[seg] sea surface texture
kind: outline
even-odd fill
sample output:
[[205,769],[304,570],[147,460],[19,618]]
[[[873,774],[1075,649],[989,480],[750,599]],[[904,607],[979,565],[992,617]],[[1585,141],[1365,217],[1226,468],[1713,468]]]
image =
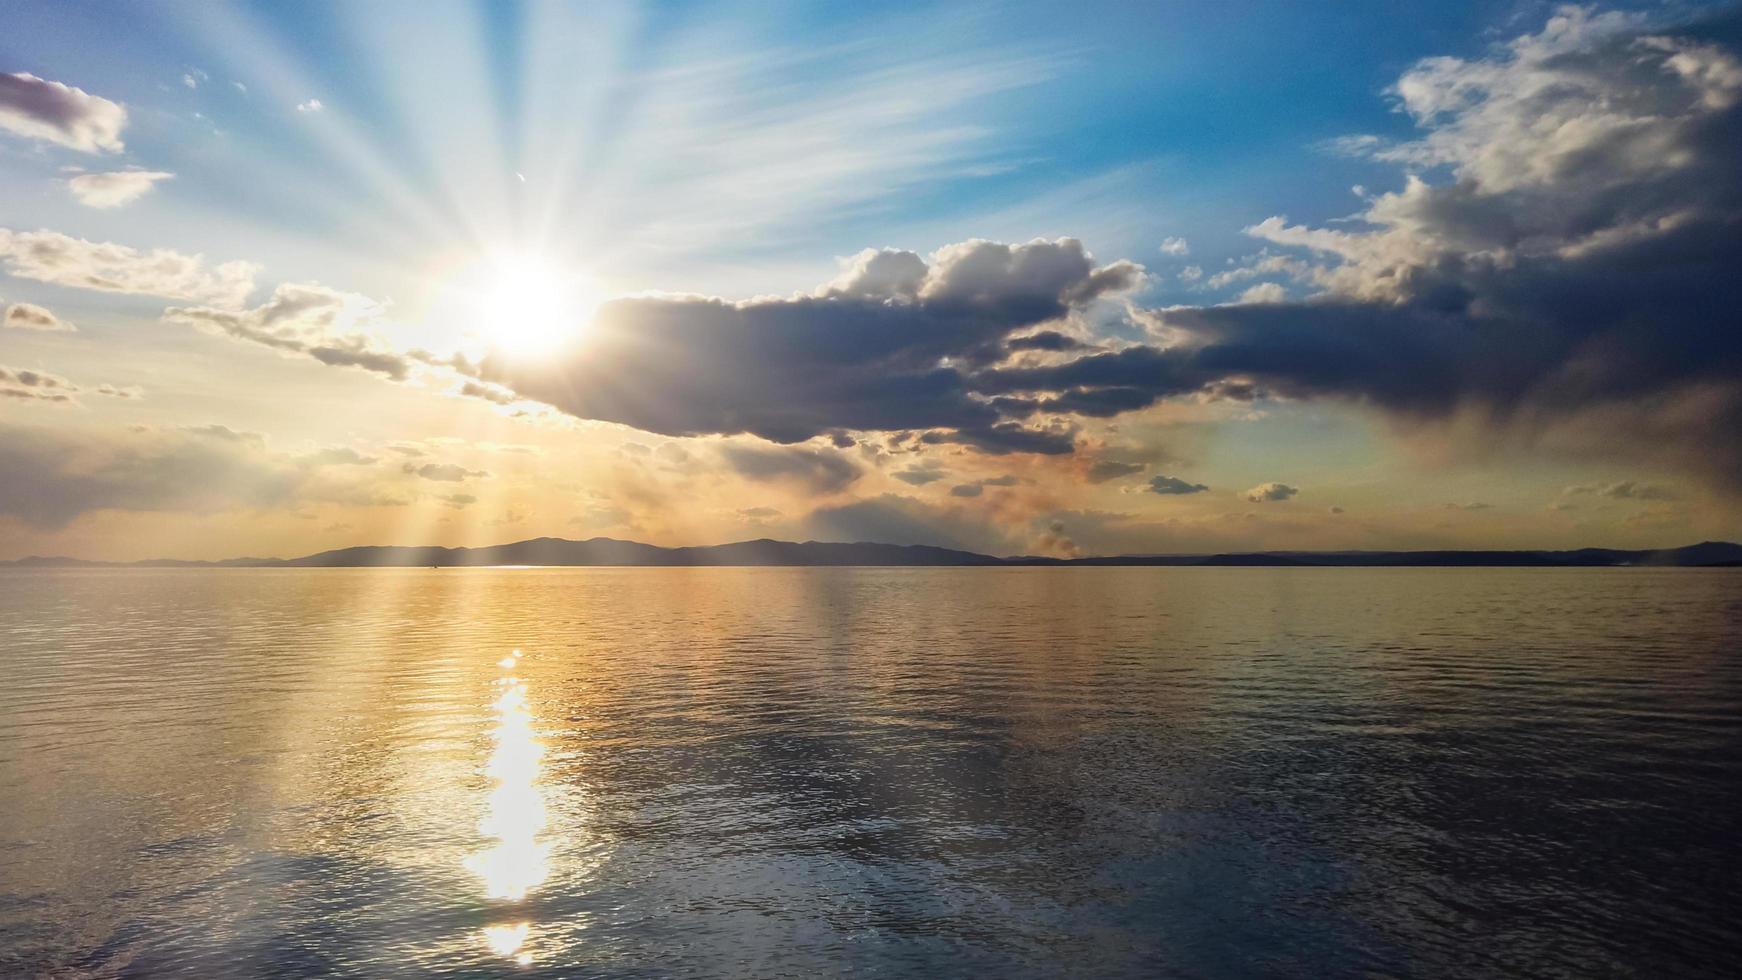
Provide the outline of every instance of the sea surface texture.
[[847,568],[0,571],[0,977],[646,977],[983,976],[1302,977],[1729,977],[1742,963],[1742,571],[1677,569]]

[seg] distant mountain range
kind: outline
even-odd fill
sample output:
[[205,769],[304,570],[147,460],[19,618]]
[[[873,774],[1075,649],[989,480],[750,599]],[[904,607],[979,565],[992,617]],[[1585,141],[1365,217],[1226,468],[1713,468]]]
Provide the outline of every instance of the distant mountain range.
[[762,539],[712,546],[668,548],[601,537],[581,541],[545,537],[481,548],[363,546],[327,551],[298,558],[239,558],[208,562],[163,559],[124,563],[36,557],[0,563],[15,567],[429,567],[550,566],[1198,566],[1445,567],[1596,567],[1619,566],[1709,567],[1742,566],[1742,544],[1709,542],[1679,548],[1655,550],[1582,549],[1567,551],[1293,551],[1184,555],[1129,555],[1068,559],[1028,556],[1000,557],[930,546],[863,543],[790,542]]

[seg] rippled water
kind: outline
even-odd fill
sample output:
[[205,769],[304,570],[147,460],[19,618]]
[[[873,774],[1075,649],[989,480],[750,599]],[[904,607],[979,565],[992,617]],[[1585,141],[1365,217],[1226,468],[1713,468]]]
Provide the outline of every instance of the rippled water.
[[831,975],[1456,976],[1723,976],[1737,969],[1742,938],[1742,572],[1725,570],[991,569],[765,569],[674,569],[74,571],[0,574],[0,976],[806,976]]

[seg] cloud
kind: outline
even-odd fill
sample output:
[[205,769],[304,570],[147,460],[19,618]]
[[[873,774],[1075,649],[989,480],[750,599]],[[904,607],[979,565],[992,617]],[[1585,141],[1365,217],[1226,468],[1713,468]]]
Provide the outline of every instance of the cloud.
[[1449,502],[1444,505],[1445,509],[1452,510],[1459,510],[1469,512],[1476,512],[1491,509],[1492,505],[1484,502],[1473,502],[1461,503]]
[[81,89],[22,73],[0,74],[0,128],[28,138],[43,140],[86,153],[119,152],[125,148],[120,136],[128,118],[123,105],[87,93]]
[[269,457],[256,442],[216,439],[182,431],[123,434],[6,427],[0,429],[0,516],[13,517],[35,527],[54,531],[86,512],[102,510],[213,512],[240,507],[276,507],[290,504],[305,479],[294,467]]
[[1018,477],[1010,474],[1006,474],[997,477],[985,478],[969,483],[959,484],[951,488],[950,492],[951,496],[965,498],[973,498],[982,496],[985,487],[1009,487],[1014,486],[1020,481]]
[[413,364],[410,356],[388,349],[364,329],[383,312],[377,303],[363,296],[312,284],[285,283],[278,286],[269,300],[253,309],[233,310],[205,307],[171,307],[163,313],[167,321],[186,323],[209,332],[255,343],[291,354],[305,355],[332,366],[351,366],[378,373],[397,381],[408,377]]
[[102,209],[114,208],[130,203],[146,194],[156,183],[174,178],[174,173],[162,171],[127,170],[112,172],[79,174],[68,179],[67,185],[79,202],[90,207]]
[[46,372],[27,369],[13,368],[0,365],[0,397],[18,400],[33,400],[65,403],[73,401],[73,396],[81,389],[66,379]]
[[1288,298],[1286,288],[1276,283],[1267,282],[1254,285],[1242,292],[1236,302],[1243,305],[1258,304],[1272,304],[1285,302]]
[[15,303],[5,307],[4,316],[0,322],[5,328],[44,331],[59,331],[72,332],[77,328],[71,323],[61,319],[44,307],[27,303]]
[[336,465],[355,466],[371,465],[377,462],[379,458],[365,455],[349,447],[329,447],[297,458],[298,464],[306,466],[332,466]]
[[917,499],[885,493],[878,497],[818,508],[806,517],[804,524],[806,534],[818,540],[846,542],[869,542],[908,545],[924,545],[973,550],[988,546],[973,522],[960,520],[961,515],[954,510],[934,508]]
[[463,396],[477,398],[501,405],[510,404],[519,399],[514,393],[493,385],[468,380],[462,383],[458,390],[459,394]]
[[1186,495],[1204,492],[1208,490],[1208,486],[1201,484],[1194,484],[1179,478],[1162,475],[1157,475],[1149,481],[1150,491],[1157,494],[1166,495]]
[[468,469],[458,464],[446,463],[431,463],[419,465],[405,462],[402,467],[402,472],[428,480],[443,482],[458,482],[471,478],[479,478],[491,476],[487,471]]
[[1670,488],[1659,485],[1628,480],[1614,483],[1577,485],[1568,487],[1562,492],[1567,496],[1584,495],[1588,494],[1619,500],[1671,501],[1680,499],[1680,495]]
[[1182,237],[1168,237],[1161,243],[1159,250],[1164,254],[1176,257],[1182,257],[1188,255],[1190,251],[1188,241]]
[[1127,412],[1230,382],[1257,384],[1279,398],[1340,398],[1375,406],[1412,425],[1438,423],[1455,439],[1457,421],[1489,448],[1499,437],[1607,458],[1626,456],[1684,468],[1736,493],[1742,488],[1742,405],[1742,332],[1720,328],[1742,304],[1742,169],[1742,61],[1736,54],[1737,16],[1678,33],[1645,32],[1636,19],[1568,10],[1543,29],[1479,59],[1429,58],[1404,73],[1393,93],[1423,135],[1373,151],[1380,160],[1445,173],[1442,183],[1408,175],[1401,190],[1370,196],[1358,221],[1316,229],[1273,216],[1247,231],[1293,257],[1296,276],[1318,291],[1302,301],[1268,289],[1237,305],[1138,311],[1166,343],[1136,345],[1048,365],[994,366],[969,374],[970,389],[1005,396],[1005,410]]
[[1263,502],[1284,501],[1296,496],[1300,492],[1298,488],[1279,482],[1266,482],[1244,492],[1244,498],[1251,503]]
[[1147,468],[1147,464],[1117,461],[1118,460],[1102,460],[1092,464],[1085,475],[1090,484],[1099,484],[1139,473]]
[[102,383],[94,390],[100,395],[122,399],[138,399],[143,397],[144,390],[138,386],[118,387],[108,383]]
[[314,113],[323,111],[325,107],[321,100],[315,98],[311,98],[296,105],[296,110],[300,113]]
[[260,433],[236,430],[217,422],[198,426],[181,426],[179,431],[195,437],[206,438],[226,442],[240,443],[263,447],[265,443],[265,436]]
[[1082,341],[1059,332],[1049,330],[1011,338],[1004,343],[1004,350],[1011,352],[1032,351],[1061,352],[1087,349],[1091,346]]
[[922,486],[945,478],[947,474],[937,462],[932,460],[925,460],[890,474],[896,479],[914,486]]
[[448,495],[438,495],[436,499],[448,506],[458,510],[476,503],[479,499],[473,494],[450,494]]
[[0,260],[11,275],[59,285],[109,292],[145,295],[232,307],[241,305],[253,289],[257,265],[235,260],[208,268],[203,257],[162,249],[143,252],[120,244],[91,242],[50,231],[22,232],[0,228]]
[[1029,429],[1011,422],[970,388],[961,364],[1004,356],[999,343],[1016,332],[1068,316],[1098,298],[1135,288],[1143,271],[1127,261],[1098,267],[1079,241],[1062,239],[1014,245],[974,240],[942,248],[927,262],[911,252],[861,252],[840,278],[810,295],[734,302],[704,297],[640,297],[607,302],[570,350],[556,356],[522,362],[498,353],[487,357],[476,376],[583,418],[612,421],[671,436],[750,433],[775,442],[792,443],[839,431],[939,430],[935,439],[963,443],[991,452],[1069,452],[1070,433]]
[[845,456],[835,452],[799,447],[773,447],[728,443],[719,448],[720,458],[733,470],[745,478],[760,482],[787,481],[799,483],[814,493],[824,494],[838,492],[859,479],[862,474],[860,467]]

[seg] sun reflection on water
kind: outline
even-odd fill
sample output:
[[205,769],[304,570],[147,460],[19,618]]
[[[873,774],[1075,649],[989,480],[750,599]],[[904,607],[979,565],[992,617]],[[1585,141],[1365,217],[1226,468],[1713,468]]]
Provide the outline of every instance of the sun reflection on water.
[[[495,682],[500,692],[494,703],[495,723],[490,735],[495,743],[485,771],[492,784],[485,813],[478,830],[495,843],[467,859],[466,866],[483,879],[487,898],[517,903],[544,881],[548,873],[549,845],[538,840],[547,822],[544,796],[539,784],[544,749],[534,729],[526,682],[514,673],[522,653],[517,650],[497,663],[505,673]],[[521,964],[531,963],[533,956],[525,947],[533,929],[530,921],[486,927],[483,938],[492,952]]]

